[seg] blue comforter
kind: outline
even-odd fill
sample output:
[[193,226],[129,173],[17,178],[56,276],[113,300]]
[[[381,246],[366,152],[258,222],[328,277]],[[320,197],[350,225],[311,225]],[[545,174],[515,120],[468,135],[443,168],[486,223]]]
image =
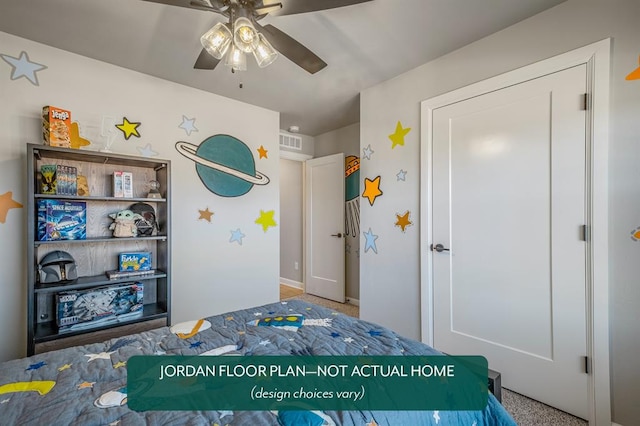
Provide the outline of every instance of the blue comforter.
[[[483,411],[318,411],[296,412],[246,411],[163,411],[134,412],[127,407],[127,360],[133,355],[216,355],[229,354],[252,355],[409,355],[438,354],[432,348],[417,341],[405,338],[386,328],[301,301],[291,300],[214,316],[184,324],[187,328],[167,327],[100,343],[54,351],[0,364],[0,424],[7,425],[274,425],[292,426],[349,425],[369,426],[384,425],[464,425],[471,426],[516,424],[492,395]],[[305,320],[279,326],[265,326],[265,321],[283,315],[292,316],[297,315]]]

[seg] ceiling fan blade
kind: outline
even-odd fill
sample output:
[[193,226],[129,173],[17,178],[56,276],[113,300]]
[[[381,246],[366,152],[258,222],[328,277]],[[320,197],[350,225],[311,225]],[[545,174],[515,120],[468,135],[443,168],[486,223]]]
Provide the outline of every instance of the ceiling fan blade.
[[208,11],[216,13],[223,13],[226,9],[221,0],[143,0],[149,2],[153,2],[168,5],[188,8],[192,9]]
[[203,48],[194,65],[194,69],[211,70],[217,66],[220,61],[211,55]]
[[270,24],[264,26],[256,25],[259,31],[263,34],[276,50],[293,62],[310,73],[314,74],[327,66],[325,62],[306,47],[282,31]]
[[324,0],[320,1],[316,0],[263,0],[265,7],[275,3],[282,2],[282,8],[269,13],[272,16],[279,16],[297,14],[317,11],[342,7],[371,1],[373,0]]

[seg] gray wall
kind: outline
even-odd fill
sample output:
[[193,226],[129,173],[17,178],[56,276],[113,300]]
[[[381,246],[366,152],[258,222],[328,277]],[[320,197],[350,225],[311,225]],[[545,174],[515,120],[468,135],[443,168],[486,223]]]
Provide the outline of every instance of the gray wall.
[[[303,178],[302,180],[303,162],[284,159],[280,159],[280,216],[281,220],[280,233],[280,277],[298,283],[304,282],[302,257],[303,249]],[[295,269],[295,261],[298,265],[298,270]]]
[[[345,157],[351,155],[359,157],[360,133],[360,125],[356,123],[315,137],[315,153],[314,157],[320,157],[338,153],[344,153]],[[360,271],[359,259],[360,253],[359,234],[351,235],[351,233],[345,238],[345,266],[346,298],[359,300],[360,296],[359,282],[360,276]],[[349,217],[347,211],[346,218],[347,222],[354,219]],[[357,200],[358,210],[360,203],[360,196]]]
[[[640,155],[640,80],[628,81],[624,77],[637,68],[640,51],[640,2],[636,0],[569,0],[560,5],[365,91],[361,95],[361,150],[369,145],[375,151],[370,160],[362,160],[361,178],[382,176],[381,188],[384,193],[373,206],[362,202],[361,230],[372,228],[377,238],[378,253],[362,253],[360,260],[361,285],[360,289],[361,317],[389,326],[410,337],[420,338],[420,311],[419,216],[420,102],[441,94],[606,38],[612,38],[609,170],[610,305],[612,410],[614,422],[627,426],[637,424],[640,417],[640,356],[640,329],[637,318],[640,295],[637,264],[640,257],[640,243],[630,238],[630,232],[640,227],[640,177],[638,170]],[[398,209],[410,210],[415,225],[403,235],[393,232],[389,219]],[[392,133],[398,120],[412,129],[405,139],[405,146],[391,150],[387,135]],[[406,181],[401,184],[393,178],[400,168],[407,171]]]

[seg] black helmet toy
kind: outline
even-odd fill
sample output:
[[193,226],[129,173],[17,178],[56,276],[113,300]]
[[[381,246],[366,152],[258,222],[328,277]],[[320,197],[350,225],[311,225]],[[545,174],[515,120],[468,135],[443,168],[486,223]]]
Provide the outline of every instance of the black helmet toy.
[[74,258],[67,252],[59,250],[56,250],[44,256],[41,260],[38,268],[40,283],[49,283],[69,281],[77,278],[77,268]]

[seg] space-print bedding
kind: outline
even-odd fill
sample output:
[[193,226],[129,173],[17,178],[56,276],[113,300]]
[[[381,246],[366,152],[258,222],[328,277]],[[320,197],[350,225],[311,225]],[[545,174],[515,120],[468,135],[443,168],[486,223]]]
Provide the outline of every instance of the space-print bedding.
[[[389,329],[302,301],[293,300],[228,313],[186,323],[184,327],[162,328],[100,343],[54,351],[0,364],[0,424],[7,425],[271,425],[301,426],[306,425],[466,425],[471,426],[516,424],[492,395],[484,411],[325,411],[278,412],[262,411],[161,411],[135,412],[126,407],[127,361],[132,355],[217,355],[230,354],[253,355],[420,355],[437,353],[422,343],[398,335]],[[278,326],[263,326],[289,316],[289,323]]]

